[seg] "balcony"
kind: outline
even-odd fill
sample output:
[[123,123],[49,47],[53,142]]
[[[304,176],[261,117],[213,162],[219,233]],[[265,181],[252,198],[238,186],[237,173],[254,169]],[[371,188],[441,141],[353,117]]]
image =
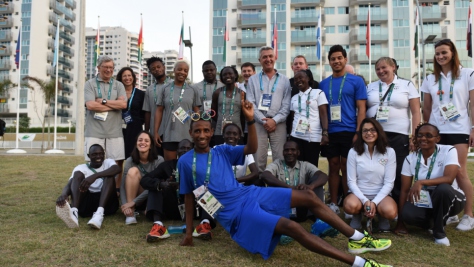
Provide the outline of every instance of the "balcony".
[[12,36],[11,31],[7,30],[9,31],[0,31],[0,42],[11,42],[12,40]]
[[8,61],[0,61],[0,70],[10,70],[11,66],[11,63]]
[[[72,81],[73,79],[73,75],[70,73],[64,70],[58,69],[58,76],[68,81]],[[47,75],[49,75],[53,78],[57,77],[56,76],[55,71],[57,70],[51,66],[47,68]]]
[[[371,43],[384,43],[388,41],[388,29],[385,27],[378,27],[376,28],[372,27],[371,30]],[[356,29],[352,29],[349,33],[350,39],[351,44],[358,43],[365,43],[366,41],[366,29],[364,28],[360,28]]]
[[435,5],[437,6],[421,7],[420,8],[420,14],[422,14],[423,22],[438,22],[443,20],[447,18],[446,7],[447,6],[443,6]]
[[75,38],[72,36],[66,33],[67,32],[60,31],[59,35],[60,37],[61,38],[67,43],[71,45],[74,45],[75,41]]
[[56,13],[61,15],[64,14],[66,18],[67,18],[72,21],[76,20],[75,19],[75,14],[72,10],[67,8],[67,7],[60,3],[55,0],[50,0],[50,9],[53,9]]
[[14,4],[10,2],[11,3],[7,2],[5,2],[1,5],[0,6],[0,14],[10,14],[14,13]]
[[10,48],[3,45],[4,46],[0,46],[0,56],[11,56],[12,54],[12,50]]
[[[68,110],[64,109],[57,109],[57,116],[60,117],[70,117]],[[55,114],[55,110],[53,107],[51,110],[51,115],[54,116]],[[54,107],[54,101],[51,106]]]
[[443,39],[448,39],[447,28],[446,26],[434,27],[429,27],[425,25],[423,28],[423,34],[424,38],[428,37],[430,35],[436,35],[434,42],[436,42]]
[[[291,38],[292,44],[299,45],[316,45],[317,40],[316,37],[316,30],[308,30],[304,31],[298,30],[295,30],[291,31]],[[325,42],[326,34],[321,37],[323,43]]]
[[65,2],[65,4],[66,6],[72,8],[70,9],[75,9],[76,7],[76,1],[72,0],[64,0]]
[[325,0],[291,0],[291,6],[294,7],[299,7],[306,6],[304,7],[311,6],[324,6],[325,2]]
[[5,17],[0,17],[0,27],[5,28],[11,28],[13,26],[13,22],[11,18]]
[[248,62],[260,65],[260,63],[258,60],[259,56],[259,52],[257,50],[253,52],[238,52],[236,53],[237,57],[237,64],[240,65],[243,63]]
[[[367,22],[368,8],[355,8],[350,10],[349,17],[349,21],[351,25],[356,24],[366,24]],[[388,13],[387,8],[372,8],[371,11],[371,23],[380,23],[384,22],[388,20]]]
[[[316,12],[316,10],[301,10],[299,11],[293,11],[291,14],[291,23],[294,25],[315,24],[317,24],[318,20],[319,12]],[[325,16],[323,13],[321,19],[323,25],[325,21]]]
[[244,31],[237,33],[237,44],[240,46],[262,46],[266,44],[266,31],[253,31],[247,30],[249,31]]
[[243,27],[254,27],[266,25],[266,14],[262,12],[258,12],[260,13],[242,13],[238,15],[238,26]]
[[381,4],[386,4],[387,1],[383,0],[349,0],[349,4],[350,6],[359,5],[367,5],[372,4],[370,5]]
[[[351,63],[368,63],[369,61],[368,57],[367,57],[365,49],[351,49],[349,53],[349,60]],[[384,57],[388,57],[389,53],[387,48],[383,48],[377,47],[379,48],[372,47],[371,54],[371,59],[372,63],[375,63],[379,58]]]
[[69,105],[68,106],[72,105],[72,101],[67,97],[58,95],[58,103],[65,105]]
[[[319,63],[320,61],[317,57],[316,47],[309,49],[303,49],[305,48],[297,49],[292,49],[291,56],[291,58],[294,58],[299,55],[303,55],[306,59],[307,63],[310,64]],[[321,54],[321,59],[323,63],[323,65],[326,61],[326,57],[323,56],[323,54]]]
[[[75,32],[75,25],[74,25],[70,22],[64,19],[59,17],[61,26],[64,26],[64,30],[68,32],[73,33]],[[57,23],[58,15],[53,12],[50,12],[49,15],[49,21],[55,26],[57,26]]]
[[62,86],[62,91],[66,93],[71,94],[73,91],[72,87],[63,83]]
[[246,8],[252,8],[265,7],[266,5],[266,0],[238,0],[237,2],[237,6],[239,9]]
[[74,57],[74,49],[71,48],[65,45],[61,44],[59,46],[59,50],[63,52],[67,55],[71,57]]
[[[74,62],[70,60],[63,57],[59,57],[58,60],[59,63],[66,67],[71,69],[74,68]],[[54,53],[50,52],[48,52],[47,59],[48,63],[52,63],[54,59]]]

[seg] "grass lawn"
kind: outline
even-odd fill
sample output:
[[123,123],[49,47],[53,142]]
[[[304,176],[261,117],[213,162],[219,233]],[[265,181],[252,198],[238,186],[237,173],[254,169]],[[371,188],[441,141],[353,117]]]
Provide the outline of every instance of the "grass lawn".
[[[127,227],[124,223],[124,216],[118,212],[113,216],[105,217],[101,230],[92,230],[87,225],[89,218],[80,218],[78,229],[70,229],[55,215],[55,201],[71,174],[73,167],[83,162],[83,158],[75,156],[0,156],[0,244],[0,266],[83,266],[87,265],[102,266],[330,266],[343,266],[340,262],[309,252],[296,242],[284,246],[279,245],[270,259],[265,261],[258,255],[254,255],[239,247],[219,225],[214,231],[214,239],[210,242],[195,240],[195,247],[178,247],[182,235],[172,235],[169,239],[149,245],[144,238],[153,225],[143,215],[139,216],[137,225]],[[449,225],[446,230],[452,246],[448,247],[435,245],[431,236],[424,230],[409,227],[410,236],[397,236],[390,233],[375,235],[392,239],[393,244],[390,249],[379,253],[368,253],[363,256],[396,266],[472,266],[472,245],[470,241],[474,239],[474,231],[466,232],[456,231],[454,225]],[[342,250],[347,250],[347,239],[340,235],[335,238],[325,238],[329,243]],[[472,180],[474,176],[474,163],[469,163],[469,174]],[[182,225],[179,221],[166,221],[165,225]],[[321,169],[327,173],[326,161],[321,161]],[[309,230],[311,223],[307,222],[302,225]]]

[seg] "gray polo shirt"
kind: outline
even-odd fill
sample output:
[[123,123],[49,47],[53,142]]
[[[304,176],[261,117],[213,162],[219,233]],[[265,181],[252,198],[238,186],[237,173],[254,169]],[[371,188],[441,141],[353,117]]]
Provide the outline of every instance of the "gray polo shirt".
[[[110,110],[105,121],[94,119],[95,111],[87,110],[86,113],[85,137],[106,138],[112,138],[123,137],[122,130],[122,110]],[[122,95],[126,100],[126,94],[124,86],[121,82],[111,79],[110,82],[103,82],[101,78],[98,75],[97,78],[92,78],[86,82],[84,91],[85,97],[85,104],[89,101],[95,101],[97,97],[101,99],[116,100]],[[101,95],[99,95],[97,84],[97,80],[101,89]],[[108,96],[109,88],[111,88],[110,93],[110,97]]]
[[[200,98],[197,89],[192,85],[186,84],[181,103],[179,103],[179,100],[182,88],[181,86],[174,86],[173,96],[171,96],[171,88],[174,83],[173,81],[162,87],[160,93],[157,98],[157,106],[164,106],[160,128],[163,128],[162,131],[164,139],[163,142],[179,142],[184,139],[190,140],[189,129],[191,120],[190,118],[183,124],[176,118],[174,123],[172,120],[174,116],[173,113],[178,107],[182,107],[185,111],[192,112],[194,106],[201,106]],[[172,108],[170,101],[170,96],[173,98],[174,104]]]
[[[319,169],[314,165],[308,162],[304,161],[297,161],[293,169],[287,166],[289,175],[289,181],[291,186],[295,186],[294,177],[295,170],[298,169],[299,171],[299,180],[297,185],[304,184],[309,184],[310,180]],[[266,167],[265,171],[268,171],[278,179],[283,182],[286,183],[284,167],[283,163],[284,161],[282,158],[270,164]]]
[[[156,81],[147,88],[145,93],[145,97],[142,110],[151,113],[150,116],[150,132],[153,136],[154,126],[155,116],[157,96],[161,91],[162,87],[164,87],[170,80],[169,81],[168,78],[163,83],[157,84]],[[159,135],[162,135],[162,132],[159,132]]]
[[[263,124],[262,118],[273,118],[277,124],[285,122],[290,110],[291,92],[291,88],[289,80],[285,75],[277,72],[270,80],[263,71],[250,77],[248,82],[246,99],[254,104],[254,118],[258,123]],[[262,111],[258,109],[263,94],[271,94],[272,96],[271,104],[268,111]],[[262,80],[262,89],[260,85],[260,77]],[[275,84],[275,90],[272,94],[272,89]]]
[[[194,85],[193,86],[198,90],[199,94],[199,95],[202,105],[199,110],[203,111],[204,109],[204,102],[205,100],[210,101],[212,101],[212,98],[213,92],[222,87],[226,85],[217,80],[213,84],[209,84],[204,80]],[[206,98],[204,98],[204,88],[206,93]]]

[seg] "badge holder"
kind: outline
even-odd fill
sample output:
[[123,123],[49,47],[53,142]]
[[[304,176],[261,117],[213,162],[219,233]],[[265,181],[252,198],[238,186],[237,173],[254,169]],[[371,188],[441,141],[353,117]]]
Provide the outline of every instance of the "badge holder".
[[197,204],[213,218],[218,215],[218,214],[224,207],[207,189],[204,185],[203,185],[193,191],[194,194],[196,198]]
[[173,113],[174,117],[176,118],[183,124],[188,120],[190,116],[189,115],[182,107],[178,107]]
[[203,107],[204,111],[207,111],[211,109],[212,101],[213,100],[207,100],[203,101]]
[[297,126],[296,124],[295,134],[301,135],[305,135],[308,132],[309,128],[309,121],[305,118],[300,118],[298,121]]
[[108,112],[95,112],[94,116],[94,120],[95,119],[102,121],[106,121],[107,116],[108,114]]
[[433,208],[431,198],[429,192],[430,191],[425,190],[421,189],[423,190],[420,190],[420,198],[418,202],[414,202],[414,205],[418,207],[425,208]]
[[259,105],[258,109],[262,111],[268,111],[271,105],[272,97],[272,95],[270,94],[263,94],[259,103]]
[[388,122],[389,116],[389,112],[390,108],[391,107],[383,105],[385,106],[379,106],[378,110],[377,108],[376,120],[380,122]]
[[341,106],[340,104],[330,105],[330,114],[331,122],[341,122]]
[[460,115],[456,108],[451,101],[449,103],[441,105],[440,108],[441,114],[445,121],[453,121],[458,120],[456,119],[460,117]]

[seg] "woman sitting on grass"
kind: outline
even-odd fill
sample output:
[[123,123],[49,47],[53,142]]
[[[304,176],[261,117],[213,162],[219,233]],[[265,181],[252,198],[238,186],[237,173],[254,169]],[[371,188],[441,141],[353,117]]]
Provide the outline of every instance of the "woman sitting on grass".
[[350,194],[345,198],[344,205],[344,211],[349,214],[353,214],[350,226],[356,229],[361,229],[362,213],[370,219],[373,219],[378,212],[379,218],[379,231],[389,231],[390,227],[389,220],[393,220],[397,215],[397,204],[389,195],[394,185],[396,166],[396,156],[394,150],[388,146],[388,140],[379,122],[372,118],[365,118],[362,122],[358,133],[358,137],[353,147],[349,152],[347,160],[347,177],[349,190]]
[[440,133],[437,127],[428,123],[421,125],[415,130],[414,143],[418,151],[407,156],[402,169],[402,188],[399,203],[399,215],[395,233],[408,234],[405,223],[428,229],[432,233],[436,243],[447,246],[451,245],[444,230],[448,217],[456,215],[462,211],[464,207],[466,199],[464,193],[459,187],[455,178],[460,166],[456,149],[454,146],[437,144],[440,140]]

